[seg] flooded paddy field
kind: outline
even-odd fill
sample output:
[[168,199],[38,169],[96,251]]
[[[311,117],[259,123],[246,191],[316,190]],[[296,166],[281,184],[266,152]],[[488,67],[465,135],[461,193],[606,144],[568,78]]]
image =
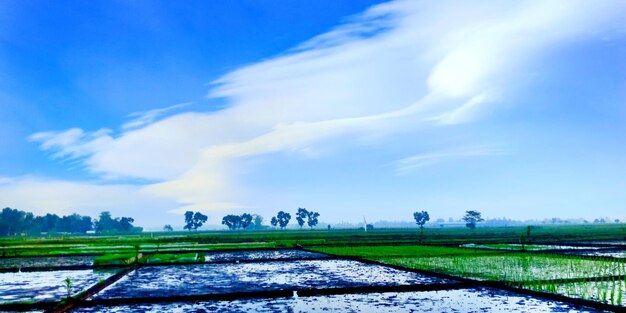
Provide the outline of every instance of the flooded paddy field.
[[579,251],[567,252],[566,254],[570,255],[593,256],[600,257],[604,257],[619,258],[626,259],[626,250],[624,249],[606,249],[608,250],[583,251]]
[[98,306],[77,308],[71,312],[205,312],[365,312],[515,312],[600,312],[587,307],[582,307],[561,302],[551,301],[489,288],[474,288],[450,290],[414,292],[395,292],[350,294],[304,297],[244,299],[232,301],[210,301],[123,305],[119,306]]
[[327,258],[328,255],[320,253],[310,252],[301,250],[287,249],[278,249],[276,250],[260,250],[238,251],[216,252],[209,252],[204,254],[205,261],[208,262],[240,261],[261,260],[270,260],[293,259],[310,259]]
[[73,270],[71,271],[51,271],[29,272],[7,273],[0,273],[0,303],[23,301],[55,301],[60,300],[69,294],[64,281],[69,276],[72,283],[71,294],[75,294],[110,276],[113,272],[109,271],[79,270]]
[[397,249],[395,255],[389,253],[394,247],[364,247],[332,248],[318,248],[319,251],[342,255],[349,255],[383,263],[415,269],[438,272],[481,281],[493,281],[538,292],[563,295],[572,298],[583,299],[616,306],[624,306],[626,287],[623,280],[626,275],[626,261],[618,258],[593,258],[575,255],[514,252],[496,253],[492,250],[485,250],[486,254],[477,254],[478,249],[469,249],[465,252],[454,248],[436,248],[431,251],[426,248],[415,248]]
[[524,244],[526,245],[518,244],[464,244],[459,247],[468,248],[479,249],[496,250],[519,251],[548,251],[571,250],[600,250],[607,247],[593,246],[555,245],[533,244]]
[[145,266],[134,271],[96,295],[95,299],[127,298],[129,297],[176,296],[274,290],[289,290],[313,288],[339,288],[363,286],[378,286],[447,283],[451,281],[398,270],[388,267],[347,260],[302,260],[302,261],[219,264],[201,264],[170,266]]
[[[96,258],[114,258],[115,254],[125,255],[130,262],[119,265],[124,271],[108,280],[112,273],[96,277],[72,277],[74,297],[97,283],[105,288],[86,298],[79,299],[72,312],[195,312],[213,311],[308,312],[322,311],[351,312],[594,312],[594,307],[623,312],[625,296],[623,249],[618,245],[623,237],[621,228],[610,229],[615,235],[607,236],[607,227],[562,227],[533,228],[533,238],[549,244],[525,245],[525,252],[514,244],[526,228],[432,229],[427,229],[424,241],[417,230],[376,230],[371,232],[327,231],[191,232],[178,236],[153,235],[73,237],[43,239],[13,238],[2,241],[0,248],[0,269],[22,269],[22,273],[4,273],[10,275],[36,274],[41,266],[91,266]],[[15,308],[33,311],[53,305],[67,297],[64,281],[69,273],[101,273],[92,271],[59,269],[45,273],[51,277],[19,279],[0,277],[0,311]],[[462,248],[458,246],[472,242],[481,245],[508,245],[511,250]],[[615,238],[613,242],[591,242],[598,239]],[[291,248],[304,246],[305,250]]]
[[622,278],[623,279],[603,279],[565,283],[529,285],[528,288],[536,291],[549,292],[561,294],[571,297],[587,299],[598,302],[621,306],[626,306],[626,279]]

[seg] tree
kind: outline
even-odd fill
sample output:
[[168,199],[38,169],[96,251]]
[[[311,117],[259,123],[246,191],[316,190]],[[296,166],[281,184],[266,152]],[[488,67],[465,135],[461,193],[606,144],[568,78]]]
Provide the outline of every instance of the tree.
[[301,229],[305,223],[305,219],[307,219],[308,215],[308,211],[304,208],[298,208],[298,210],[296,214],[296,219]]
[[129,232],[132,230],[134,226],[131,224],[134,223],[134,219],[129,217],[122,217],[120,220],[120,227],[123,232]]
[[[95,226],[96,232],[101,233],[115,233],[119,232],[126,233],[132,233],[141,232],[143,228],[133,226],[134,219],[130,217],[114,218],[112,217],[110,212],[106,211],[100,213],[99,219],[94,222]],[[67,232],[71,232],[73,221],[82,220],[82,223],[87,223],[87,219],[63,216],[59,222],[59,229]],[[87,227],[87,224],[82,227]]]
[[241,225],[241,216],[237,215],[231,215],[224,216],[222,220],[222,224],[227,226],[230,230],[234,230],[240,227]]
[[25,212],[16,209],[12,209],[7,207],[8,208],[4,208],[0,214],[0,235],[7,236],[11,236],[19,234],[23,230],[25,216]]
[[271,218],[270,224],[274,227],[276,227],[278,225],[278,221],[277,217],[272,217],[272,220]]
[[109,231],[115,229],[115,222],[111,215],[112,214],[108,211],[104,211],[100,213],[98,220],[96,220],[95,224],[96,232],[100,233],[109,230]]
[[163,228],[164,231],[172,232],[173,231],[173,227],[169,224],[166,224]]
[[257,214],[254,214],[253,217],[253,228],[258,230],[259,229],[263,229],[263,217]]
[[193,216],[193,220],[192,218],[193,224],[193,229],[197,231],[197,229],[201,227],[208,219],[208,216],[205,215],[200,212],[196,212]]
[[424,224],[430,220],[430,219],[429,215],[427,211],[423,211],[419,212],[414,212],[413,215],[417,225],[419,225],[420,229],[420,231],[423,235],[423,230]]
[[290,222],[291,216],[290,214],[283,211],[279,211],[277,215],[277,222],[281,229],[284,229],[288,224]]
[[184,229],[186,229],[190,231],[192,230],[196,230],[204,224],[208,219],[208,217],[200,212],[186,211],[184,215],[185,219],[185,224]]
[[465,223],[466,221],[466,226],[470,229],[475,229],[477,223],[485,220],[481,217],[481,213],[477,211],[473,210],[469,210],[468,212],[467,210],[465,215],[462,219]]
[[369,232],[374,230],[374,226],[371,224],[366,224],[366,230]]
[[311,229],[318,224],[318,218],[320,214],[317,212],[312,211],[308,211],[307,214],[307,224]]
[[252,222],[253,217],[251,214],[245,213],[240,216],[241,226],[244,229],[248,228]]
[[186,229],[190,231],[193,229],[194,224],[193,222],[194,212],[190,211],[186,211],[184,215],[185,219],[185,224],[184,229]]

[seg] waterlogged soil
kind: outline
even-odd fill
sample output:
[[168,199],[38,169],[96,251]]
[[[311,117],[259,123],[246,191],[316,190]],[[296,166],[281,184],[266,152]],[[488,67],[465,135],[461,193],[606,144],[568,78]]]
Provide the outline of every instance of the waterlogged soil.
[[579,242],[582,244],[596,244],[600,245],[617,246],[626,246],[626,240],[608,240],[606,241],[597,241]]
[[19,301],[38,301],[59,300],[67,296],[68,292],[64,281],[67,277],[71,277],[72,287],[71,293],[75,294],[95,284],[100,280],[108,277],[113,273],[109,271],[76,270],[70,271],[52,271],[30,272],[4,273],[0,273],[0,303]]
[[346,260],[306,260],[283,262],[277,261],[256,263],[202,264],[171,266],[146,266],[134,271],[99,293],[94,297],[107,299],[116,298],[191,295],[255,291],[304,289],[313,288],[336,288],[345,287],[448,283],[452,281],[435,278],[382,266]]
[[527,251],[533,251],[556,250],[595,250],[602,249],[602,247],[586,246],[580,246],[558,245],[543,245],[531,244],[523,246],[520,244],[487,244],[483,245],[469,244],[464,244],[459,247],[491,250],[503,250],[518,251],[522,251],[522,248]]
[[282,249],[280,250],[264,250],[217,252],[205,253],[205,262],[212,262],[235,261],[260,260],[264,259],[266,260],[297,259],[314,259],[330,257],[326,254],[290,249]]
[[575,255],[595,256],[602,257],[603,257],[626,258],[626,250],[612,250],[608,251],[585,251],[568,253],[568,254]]
[[47,267],[70,266],[88,266],[93,265],[93,257],[85,256],[64,256],[62,257],[29,257],[7,258],[0,258],[0,269],[14,269],[36,267]]
[[534,298],[527,296],[486,288],[468,289],[424,292],[380,293],[374,293],[305,297],[266,299],[249,299],[233,301],[211,301],[190,303],[188,302],[132,305],[111,307],[99,306],[88,308],[78,308],[72,312],[220,312],[319,312],[323,311],[340,312],[598,312],[591,309],[553,301]]

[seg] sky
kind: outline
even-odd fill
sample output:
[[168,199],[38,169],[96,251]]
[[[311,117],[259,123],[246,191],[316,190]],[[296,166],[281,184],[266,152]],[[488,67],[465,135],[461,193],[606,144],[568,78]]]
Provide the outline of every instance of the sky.
[[484,217],[516,219],[626,217],[626,22],[625,1],[398,1],[268,0],[194,1],[6,1],[0,1],[0,206],[40,213],[96,215],[106,209],[116,216],[133,216],[139,226],[181,225],[185,210],[202,211],[217,225],[225,214],[258,213],[268,220],[280,210],[295,212],[299,206],[316,211],[325,223],[411,219],[414,211],[428,210],[432,219],[460,218],[466,210],[479,210]]

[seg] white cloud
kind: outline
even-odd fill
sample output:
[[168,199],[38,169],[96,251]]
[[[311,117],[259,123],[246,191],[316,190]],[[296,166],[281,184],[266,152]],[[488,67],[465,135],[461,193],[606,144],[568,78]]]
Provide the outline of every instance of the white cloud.
[[481,145],[475,146],[465,147],[443,151],[425,153],[415,155],[395,161],[393,164],[398,175],[406,175],[420,168],[435,165],[440,163],[469,158],[492,156],[497,156],[509,154],[510,150],[503,146],[499,145]]
[[[107,178],[128,177],[156,180],[155,184],[144,187],[147,193],[164,195],[179,202],[183,207],[194,206],[207,208],[243,205],[238,200],[244,187],[239,172],[240,159],[257,155],[287,151],[310,151],[341,136],[363,137],[378,136],[384,146],[380,133],[391,134],[415,128],[467,123],[476,120],[488,110],[497,110],[497,102],[505,98],[508,86],[524,73],[525,65],[541,58],[543,52],[586,36],[594,36],[614,29],[624,17],[624,3],[616,1],[591,2],[585,1],[531,1],[494,3],[490,1],[459,2],[455,1],[396,1],[373,7],[350,22],[300,45],[284,55],[237,69],[216,80],[208,98],[226,98],[231,106],[221,111],[201,113],[181,113],[157,120],[163,114],[182,105],[136,114],[136,119],[124,125],[121,133],[114,135],[108,130],[89,133],[79,129],[34,134],[30,139],[41,143],[41,150],[52,151],[55,158],[83,158],[88,169]],[[401,161],[401,168],[410,169],[447,159],[481,154],[471,150],[420,155]]]
[[28,137],[29,141],[41,142],[40,149],[44,151],[54,151],[51,158],[58,159],[75,159],[89,156],[100,150],[106,150],[109,143],[113,140],[110,135],[112,131],[108,129],[103,129],[93,132],[85,132],[81,129],[77,128],[73,128],[68,130],[59,132],[55,131],[43,132],[36,133]]
[[122,128],[126,130],[135,128],[139,128],[145,126],[154,122],[159,118],[168,113],[189,106],[192,102],[185,102],[187,103],[182,103],[163,108],[156,109],[150,110],[143,112],[138,112],[132,113],[127,116],[128,118],[132,118],[131,120],[122,125]]

